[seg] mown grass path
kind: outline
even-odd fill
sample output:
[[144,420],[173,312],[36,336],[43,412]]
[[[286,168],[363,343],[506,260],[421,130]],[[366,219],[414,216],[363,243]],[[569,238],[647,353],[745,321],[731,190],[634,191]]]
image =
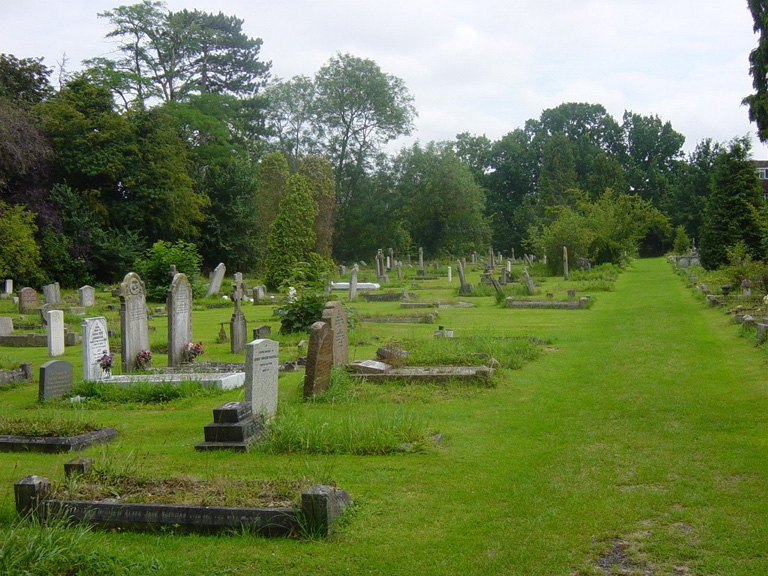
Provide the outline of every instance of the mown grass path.
[[[553,349],[518,371],[509,371],[497,388],[452,396],[414,407],[446,435],[442,446],[429,454],[376,457],[340,457],[196,455],[188,446],[170,448],[161,468],[176,469],[183,460],[191,469],[253,474],[328,467],[332,476],[358,500],[360,506],[339,533],[326,541],[306,542],[200,536],[120,534],[106,536],[115,553],[156,555],[166,567],[187,574],[504,574],[569,576],[575,574],[768,575],[768,384],[765,353],[737,336],[737,328],[721,313],[698,302],[661,259],[637,261],[618,281],[616,293],[600,293],[594,308],[584,311],[530,311],[484,308],[456,311],[447,319],[457,333],[526,334],[553,337]],[[354,404],[323,409],[355,411]]]

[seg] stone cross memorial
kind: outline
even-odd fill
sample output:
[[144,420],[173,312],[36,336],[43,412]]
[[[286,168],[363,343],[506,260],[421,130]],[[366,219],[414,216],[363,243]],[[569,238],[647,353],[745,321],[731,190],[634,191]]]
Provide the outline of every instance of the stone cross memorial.
[[267,339],[257,339],[245,345],[245,401],[250,404],[254,415],[263,415],[265,421],[271,420],[276,415],[278,396],[278,364],[279,342]]
[[247,334],[247,323],[242,311],[240,303],[244,295],[244,289],[242,277],[242,273],[235,273],[233,284],[233,288],[230,294],[230,297],[234,305],[234,311],[231,317],[230,324],[230,341],[232,353],[238,353],[245,349]]
[[81,287],[78,291],[79,297],[79,302],[80,306],[87,307],[94,306],[95,302],[95,290],[92,286],[86,285]]
[[184,360],[184,347],[192,341],[191,324],[192,298],[192,289],[186,274],[176,273],[173,277],[166,301],[168,328],[168,366],[172,367],[181,365]]
[[47,327],[46,325],[47,335],[47,341],[48,355],[52,357],[63,355],[65,351],[65,343],[63,311],[59,310],[48,310],[46,313]]
[[25,287],[18,292],[19,306],[19,314],[27,314],[32,312],[39,308],[38,299],[38,294],[33,288]]
[[310,397],[318,395],[327,390],[330,384],[331,369],[333,362],[333,338],[327,322],[315,322],[310,329],[309,342],[303,392],[304,397]]
[[226,267],[223,263],[219,263],[213,271],[206,295],[208,297],[215,294],[219,293],[226,271]]
[[332,301],[326,303],[322,316],[322,320],[329,324],[333,341],[333,365],[343,366],[349,363],[349,351],[347,329],[347,313],[340,301]]
[[144,350],[149,350],[147,309],[146,304],[146,293],[145,286],[139,275],[130,271],[124,278],[115,294],[120,297],[121,306],[120,310],[121,330],[121,348],[122,370],[127,373],[135,369],[137,365],[137,354]]
[[71,391],[73,379],[72,372],[72,365],[68,362],[55,360],[47,362],[40,366],[39,373],[39,400],[42,401],[59,398]]
[[92,318],[85,318],[81,324],[82,340],[82,378],[86,381],[91,381],[100,380],[103,375],[103,371],[99,365],[99,361],[102,356],[110,351],[107,323],[105,317],[96,317]]

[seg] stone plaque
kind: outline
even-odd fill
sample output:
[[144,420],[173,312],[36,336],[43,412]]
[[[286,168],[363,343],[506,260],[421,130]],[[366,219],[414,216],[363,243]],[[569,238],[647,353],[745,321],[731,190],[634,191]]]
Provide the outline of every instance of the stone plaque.
[[349,358],[347,328],[347,314],[341,302],[335,301],[327,302],[322,317],[323,321],[328,323],[332,332],[333,342],[333,364],[342,366],[348,364]]
[[32,312],[38,308],[38,295],[36,291],[29,287],[24,287],[18,294],[19,314],[27,314]]
[[333,362],[333,343],[330,328],[326,322],[316,322],[311,326],[303,393],[305,397],[311,397],[322,393],[330,386],[331,369]]
[[176,273],[173,278],[166,302],[168,329],[168,366],[179,366],[184,360],[183,353],[185,345],[192,341],[191,324],[192,298],[192,290],[187,276],[182,273]]
[[59,398],[71,391],[72,385],[72,366],[69,362],[53,360],[41,365],[39,371],[39,400],[42,401]]
[[87,307],[94,306],[95,302],[95,289],[89,285],[85,285],[78,289],[79,297],[79,302],[80,306]]
[[210,296],[219,293],[226,271],[226,267],[223,263],[219,263],[213,272],[210,283],[207,290],[206,296]]
[[144,284],[140,277],[135,272],[129,272],[125,277],[117,292],[121,302],[120,314],[121,322],[121,355],[123,372],[130,372],[136,368],[137,364],[136,356],[140,351],[149,349],[148,334],[148,325],[146,303],[146,293]]
[[85,318],[81,324],[82,336],[82,378],[86,381],[92,381],[99,380],[103,377],[103,372],[98,362],[105,352],[110,352],[107,323],[105,317],[95,317],[93,318]]
[[267,339],[257,339],[245,345],[246,358],[245,363],[245,401],[250,403],[254,414],[262,414],[268,420],[274,418],[277,408],[278,384],[278,364],[279,342]]
[[47,341],[48,355],[52,357],[63,355],[65,346],[63,311],[59,310],[48,310],[46,313],[47,327],[46,325],[47,335]]

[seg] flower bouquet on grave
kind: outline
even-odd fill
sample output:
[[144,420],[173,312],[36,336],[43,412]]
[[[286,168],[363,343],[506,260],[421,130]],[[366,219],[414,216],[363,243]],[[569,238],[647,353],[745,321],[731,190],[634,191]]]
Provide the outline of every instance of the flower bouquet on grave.
[[136,354],[136,359],[137,365],[140,370],[147,370],[150,366],[151,362],[152,354],[150,350],[142,350]]
[[204,354],[204,350],[202,346],[202,342],[194,343],[189,342],[184,345],[183,352],[183,358],[185,362],[192,362],[196,357]]
[[98,359],[98,364],[102,370],[104,378],[109,378],[111,375],[111,370],[113,363],[114,355],[105,350],[102,356]]

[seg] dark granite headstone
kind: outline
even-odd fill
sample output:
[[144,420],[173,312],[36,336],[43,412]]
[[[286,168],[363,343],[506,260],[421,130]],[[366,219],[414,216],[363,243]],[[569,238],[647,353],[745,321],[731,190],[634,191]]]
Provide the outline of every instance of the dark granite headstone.
[[325,322],[316,322],[311,326],[303,393],[305,397],[311,397],[322,393],[330,386],[331,369],[333,362],[333,337],[329,325]]
[[39,377],[39,400],[43,401],[51,399],[61,398],[65,394],[71,391],[73,378],[72,377],[72,366],[69,362],[63,361],[50,361],[40,366]]

